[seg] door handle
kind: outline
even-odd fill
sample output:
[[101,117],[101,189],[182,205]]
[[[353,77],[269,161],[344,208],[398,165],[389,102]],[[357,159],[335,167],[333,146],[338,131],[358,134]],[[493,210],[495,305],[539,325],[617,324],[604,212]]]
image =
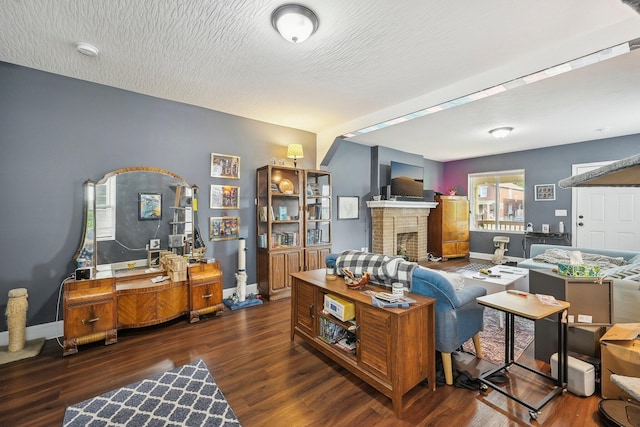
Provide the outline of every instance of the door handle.
[[579,222],[578,225],[579,226],[584,226],[584,223],[583,222]]
[[583,219],[584,218],[583,215],[579,215],[578,217],[579,219]]

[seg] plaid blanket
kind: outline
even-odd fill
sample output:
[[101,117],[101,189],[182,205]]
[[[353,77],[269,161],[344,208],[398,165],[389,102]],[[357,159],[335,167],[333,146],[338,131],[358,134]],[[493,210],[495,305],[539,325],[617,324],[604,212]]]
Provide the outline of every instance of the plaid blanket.
[[336,260],[336,271],[338,275],[343,275],[343,269],[347,269],[352,272],[357,276],[362,276],[365,272],[369,272],[371,276],[370,282],[391,287],[392,283],[399,282],[405,287],[411,290],[412,275],[417,263],[405,261],[402,257],[395,257],[379,254],[374,254],[358,251],[348,250],[340,253]]

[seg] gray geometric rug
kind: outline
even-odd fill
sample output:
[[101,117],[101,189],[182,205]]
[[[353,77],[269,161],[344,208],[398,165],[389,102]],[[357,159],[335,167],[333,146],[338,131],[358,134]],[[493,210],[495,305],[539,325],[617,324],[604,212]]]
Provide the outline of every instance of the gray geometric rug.
[[132,426],[130,427],[147,426],[241,426],[235,414],[215,382],[203,360],[199,360],[164,373],[112,391],[69,407],[66,410],[63,422],[63,427]]

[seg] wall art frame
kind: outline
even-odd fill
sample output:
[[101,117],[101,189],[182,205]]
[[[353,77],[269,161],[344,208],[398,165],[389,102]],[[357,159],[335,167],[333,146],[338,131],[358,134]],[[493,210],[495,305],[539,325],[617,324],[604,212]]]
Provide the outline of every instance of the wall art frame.
[[341,220],[354,219],[359,219],[359,196],[338,196],[337,199],[338,208],[338,212],[337,219]]
[[239,238],[240,228],[240,217],[236,216],[226,216],[222,217],[210,217],[209,226],[209,241],[236,240]]
[[162,219],[162,193],[154,193],[138,192],[138,220],[142,221],[151,220],[158,220]]
[[240,157],[231,155],[211,153],[211,177],[218,178],[240,179]]
[[210,209],[239,209],[239,202],[240,198],[239,195],[240,187],[236,186],[221,185],[211,184],[210,189]]
[[534,192],[535,198],[534,196],[535,201],[553,201],[556,199],[555,184],[541,184],[539,185],[534,185]]

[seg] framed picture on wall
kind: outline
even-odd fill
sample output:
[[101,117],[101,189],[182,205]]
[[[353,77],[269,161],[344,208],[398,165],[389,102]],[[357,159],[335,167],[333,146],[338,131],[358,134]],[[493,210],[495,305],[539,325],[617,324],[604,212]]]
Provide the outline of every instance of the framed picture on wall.
[[555,184],[543,184],[534,186],[535,194],[535,201],[554,201],[556,197],[555,196]]
[[210,241],[230,240],[239,239],[239,232],[240,218],[236,216],[226,216],[224,217],[211,217],[209,225],[209,237]]
[[162,193],[138,193],[138,220],[160,220],[162,217]]
[[240,179],[240,157],[230,155],[211,153],[211,177],[223,178]]
[[210,192],[210,209],[239,209],[239,186],[229,186],[212,184]]
[[338,208],[338,214],[337,219],[359,219],[359,196],[337,196]]

